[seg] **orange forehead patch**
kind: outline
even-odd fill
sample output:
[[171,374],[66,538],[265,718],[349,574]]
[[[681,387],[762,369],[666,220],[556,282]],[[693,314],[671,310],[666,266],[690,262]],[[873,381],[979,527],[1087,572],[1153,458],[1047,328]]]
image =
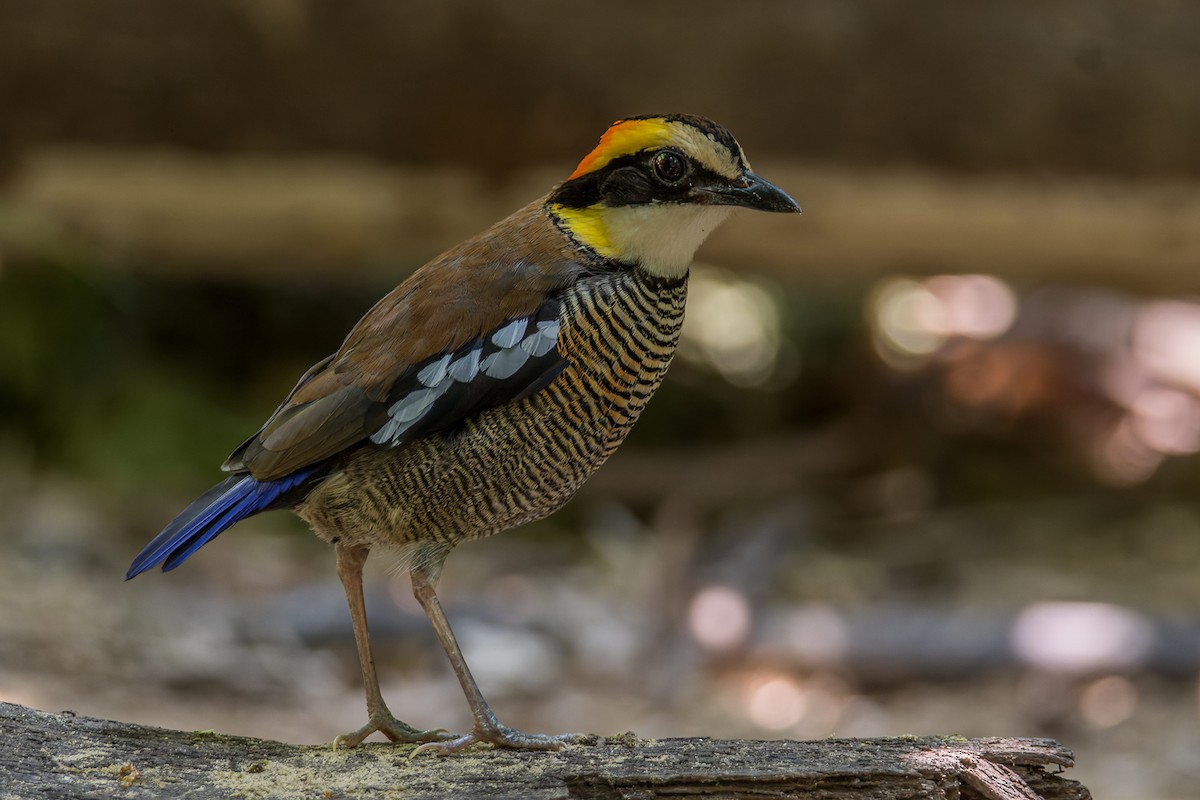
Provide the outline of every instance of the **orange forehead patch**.
[[621,121],[616,122],[603,134],[597,147],[581,161],[568,180],[599,170],[616,158],[635,153],[648,148],[662,146],[668,143],[671,133],[670,125],[665,119],[653,118]]

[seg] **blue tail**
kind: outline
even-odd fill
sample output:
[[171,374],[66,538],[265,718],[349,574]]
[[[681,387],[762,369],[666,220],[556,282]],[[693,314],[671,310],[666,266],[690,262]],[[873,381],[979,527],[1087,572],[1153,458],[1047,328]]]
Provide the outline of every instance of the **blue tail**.
[[314,466],[275,480],[260,482],[247,474],[234,475],[211,488],[194,501],[157,535],[135,558],[126,575],[127,580],[161,563],[163,571],[172,570],[222,532],[244,518],[276,506],[281,497],[295,489],[321,470]]

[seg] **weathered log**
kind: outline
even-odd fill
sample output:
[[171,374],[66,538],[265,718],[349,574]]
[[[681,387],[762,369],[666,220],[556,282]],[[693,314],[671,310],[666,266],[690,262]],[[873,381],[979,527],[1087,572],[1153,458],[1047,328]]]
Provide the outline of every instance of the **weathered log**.
[[7,798],[169,798],[193,800],[212,798],[455,798],[463,800],[586,798],[590,800],[672,798],[874,798],[949,798],[999,800],[1082,800],[1091,796],[1085,787],[1061,776],[1061,769],[1073,765],[1072,753],[1053,741],[1042,739],[967,739],[959,737],[836,739],[809,742],[690,739],[645,740],[631,734],[598,739],[594,745],[574,745],[556,753],[499,751],[480,746],[452,757],[419,756],[411,759],[413,747],[374,742],[349,751],[200,732],[182,732],[83,717],[67,712],[56,714],[0,703],[0,796]]
[[[0,195],[0,251],[36,260],[72,243],[93,260],[136,265],[143,271],[255,281],[310,279],[344,283],[359,281],[389,284],[447,247],[482,230],[551,188],[571,162],[513,174],[491,184],[456,167],[402,168],[359,160],[322,157],[218,158],[183,153],[47,148],[27,154],[17,178]],[[980,271],[1027,284],[1061,281],[1099,282],[1149,293],[1196,289],[1196,261],[1200,248],[1200,184],[1144,181],[966,177],[914,171],[865,171],[761,160],[762,173],[794,194],[805,210],[804,219],[787,224],[770,215],[747,215],[719,229],[700,252],[701,259],[770,277],[785,285],[860,284],[887,274]]]

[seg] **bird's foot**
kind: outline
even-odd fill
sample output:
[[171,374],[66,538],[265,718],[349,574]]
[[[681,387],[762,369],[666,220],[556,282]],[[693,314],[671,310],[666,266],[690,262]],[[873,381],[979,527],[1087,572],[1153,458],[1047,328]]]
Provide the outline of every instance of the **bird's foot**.
[[444,729],[422,730],[413,727],[395,718],[387,709],[370,714],[368,722],[357,730],[338,736],[333,743],[335,748],[354,748],[371,734],[377,732],[381,733],[393,742],[434,744],[457,738]]
[[568,744],[594,744],[599,741],[597,736],[584,734],[561,734],[557,735],[531,734],[498,724],[493,726],[477,726],[470,734],[422,744],[413,750],[409,757],[427,753],[438,755],[455,754],[476,743],[488,743],[502,749],[536,750],[555,751]]

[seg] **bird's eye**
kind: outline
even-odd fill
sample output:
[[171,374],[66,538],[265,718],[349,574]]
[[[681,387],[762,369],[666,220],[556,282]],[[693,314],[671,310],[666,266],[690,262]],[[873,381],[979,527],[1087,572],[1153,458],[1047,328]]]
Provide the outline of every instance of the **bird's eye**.
[[687,174],[688,166],[686,159],[678,153],[668,150],[664,150],[656,154],[653,160],[655,174],[661,180],[667,183],[675,183],[679,181]]

